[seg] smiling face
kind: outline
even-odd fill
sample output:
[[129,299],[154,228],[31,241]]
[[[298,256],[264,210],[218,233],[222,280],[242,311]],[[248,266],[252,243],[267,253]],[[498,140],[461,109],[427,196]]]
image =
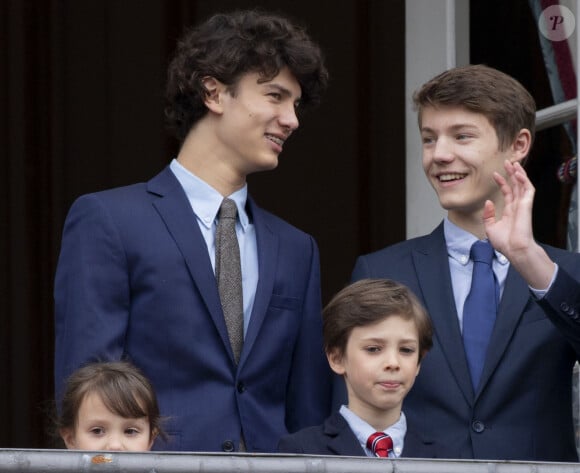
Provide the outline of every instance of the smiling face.
[[301,87],[288,68],[284,68],[272,79],[264,82],[258,72],[245,73],[233,87],[228,88],[217,82],[217,94],[208,96],[207,107],[216,112],[219,117],[216,128],[216,136],[218,144],[217,152],[221,154],[223,160],[242,178],[253,172],[272,169],[276,167],[285,142],[299,124],[296,113],[301,93]]
[[398,421],[404,398],[413,385],[420,368],[418,331],[414,321],[405,319],[399,315],[393,314],[374,324],[356,327],[351,331],[344,354],[341,356],[336,350],[328,355],[330,366],[336,373],[344,376],[348,394],[348,407],[361,418],[378,430],[383,430]]
[[150,426],[148,417],[136,418],[125,418],[111,412],[104,404],[97,393],[88,393],[83,400],[78,411],[77,421],[74,429],[65,429],[61,434],[68,449],[118,451],[146,451],[151,449],[154,438],[150,430]]
[[493,177],[494,171],[504,175],[503,162],[507,159],[513,162],[524,158],[529,148],[529,132],[523,129],[513,143],[501,151],[495,129],[484,115],[472,112],[462,107],[452,106],[429,106],[422,110],[420,128],[423,145],[423,168],[428,179],[438,196],[441,206],[448,211],[449,219],[459,226],[465,228],[476,222],[480,223],[485,201],[489,199],[495,203],[500,215],[503,208],[503,201],[501,192]]

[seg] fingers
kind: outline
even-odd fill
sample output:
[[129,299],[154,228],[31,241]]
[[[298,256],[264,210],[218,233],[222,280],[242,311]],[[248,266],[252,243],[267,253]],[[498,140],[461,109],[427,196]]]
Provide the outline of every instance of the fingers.
[[533,199],[535,188],[528,177],[526,172],[523,168],[519,162],[513,164],[514,171],[513,177],[514,185],[513,183],[514,194],[522,199],[527,198]]
[[[514,198],[514,183],[512,182],[513,176],[509,176],[510,179],[510,183],[500,174],[498,172],[494,172],[493,176],[501,191],[503,195],[504,199],[504,206],[509,204],[513,202]],[[509,175],[509,170],[507,174]]]
[[494,203],[490,200],[486,200],[485,205],[484,203],[483,218],[484,226],[488,227],[487,226],[492,224],[496,222],[495,213],[495,207]]

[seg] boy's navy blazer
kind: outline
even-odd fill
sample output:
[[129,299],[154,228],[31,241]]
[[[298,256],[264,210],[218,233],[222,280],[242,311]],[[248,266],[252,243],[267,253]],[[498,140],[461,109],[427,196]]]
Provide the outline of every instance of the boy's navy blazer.
[[[282,438],[278,446],[278,452],[283,453],[292,453],[318,455],[366,456],[365,452],[344,417],[338,412],[334,412],[322,425],[307,428]],[[408,424],[404,442],[404,447],[401,457],[414,458],[436,458],[439,454],[437,447],[433,441],[422,439],[420,434],[415,429],[413,425]]]
[[234,362],[221,307],[216,281],[205,242],[185,192],[170,169],[166,169],[148,182],[82,196],[73,205],[66,220],[55,283],[56,335],[55,360],[55,383],[59,400],[65,378],[86,361],[128,358],[144,371],[156,390],[170,442],[159,447],[173,450],[216,451],[237,449],[242,430],[248,451],[275,452],[279,437],[304,427],[320,423],[330,412],[331,376],[322,346],[319,259],[317,246],[313,238],[264,210],[248,198],[247,209],[255,227],[258,251],[259,277],[252,313],[238,367]]
[[412,389],[405,399],[403,409],[407,418],[424,435],[445,443],[450,458],[465,458],[534,461],[577,461],[572,408],[572,371],[580,352],[580,255],[544,245],[548,254],[559,266],[558,274],[546,296],[538,302],[522,278],[511,266],[508,273],[479,388],[474,392],[470,379],[454,299],[444,232],[442,223],[431,234],[403,242],[359,258],[353,272],[353,280],[368,278],[390,278],[407,285],[424,304],[434,324],[434,346],[422,361],[420,372]]

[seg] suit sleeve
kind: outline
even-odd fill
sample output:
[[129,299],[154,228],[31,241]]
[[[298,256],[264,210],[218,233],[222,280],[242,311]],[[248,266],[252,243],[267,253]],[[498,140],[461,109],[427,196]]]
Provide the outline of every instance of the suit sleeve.
[[546,314],[574,349],[576,353],[576,357],[580,360],[580,283],[574,278],[563,268],[559,266],[556,278],[552,286],[543,299],[542,297],[538,302]]
[[320,424],[328,415],[330,411],[331,387],[330,369],[323,351],[320,282],[319,252],[314,239],[310,237],[311,252],[309,277],[306,285],[301,325],[293,355],[292,366],[288,383],[286,411],[286,426],[289,432],[294,432],[304,427]]
[[60,401],[65,380],[76,368],[87,362],[121,358],[128,319],[130,302],[127,263],[118,231],[110,214],[94,194],[80,197],[73,205],[65,222],[60,254],[57,266],[54,291],[55,307],[55,379],[56,400]]

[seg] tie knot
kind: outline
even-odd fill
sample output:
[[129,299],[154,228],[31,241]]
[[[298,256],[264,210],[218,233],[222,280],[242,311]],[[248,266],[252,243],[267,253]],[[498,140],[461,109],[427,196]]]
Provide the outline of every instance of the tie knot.
[[481,262],[486,264],[491,265],[494,256],[494,252],[493,248],[487,240],[483,241],[479,240],[473,244],[471,248],[470,255],[473,261]]
[[382,432],[375,432],[368,437],[367,444],[367,448],[373,452],[376,456],[381,457],[388,457],[389,451],[393,450],[393,442],[390,436]]
[[234,201],[228,198],[224,198],[221,204],[219,214],[219,218],[226,218],[235,219],[237,214],[237,207]]

